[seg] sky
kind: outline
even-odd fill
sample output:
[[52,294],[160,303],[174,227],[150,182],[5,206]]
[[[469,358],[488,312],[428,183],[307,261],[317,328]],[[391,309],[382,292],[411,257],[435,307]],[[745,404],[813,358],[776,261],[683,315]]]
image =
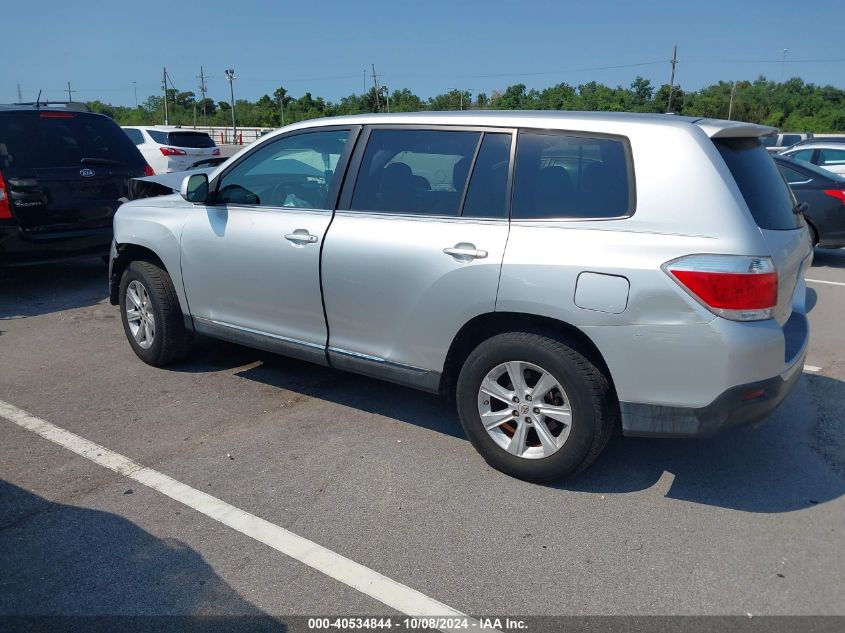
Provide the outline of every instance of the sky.
[[4,33],[0,45],[4,71],[0,86],[0,102],[17,101],[18,84],[24,99],[66,99],[69,80],[76,100],[100,100],[117,105],[132,105],[160,92],[162,69],[165,65],[177,90],[198,92],[200,66],[204,68],[210,98],[229,101],[225,68],[235,68],[235,98],[255,99],[284,85],[295,98],[307,92],[335,101],[348,94],[359,93],[372,85],[372,63],[381,83],[392,89],[407,88],[424,98],[456,88],[489,94],[518,82],[536,89],[564,82],[576,85],[593,80],[606,84],[627,86],[639,74],[658,86],[669,81],[673,44],[678,46],[677,84],[690,91],[723,80],[802,77],[803,81],[845,87],[845,45],[841,1],[816,0],[809,2],[773,0],[686,2],[682,0],[652,2],[453,0],[336,2],[229,0],[105,2],[39,0],[14,3],[4,14]]

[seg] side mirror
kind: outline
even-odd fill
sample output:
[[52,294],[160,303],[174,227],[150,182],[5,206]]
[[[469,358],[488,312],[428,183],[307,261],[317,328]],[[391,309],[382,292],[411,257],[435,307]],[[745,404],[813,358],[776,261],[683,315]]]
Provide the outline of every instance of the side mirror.
[[197,204],[207,203],[209,191],[209,183],[207,174],[203,173],[201,174],[195,174],[185,177],[181,184],[180,191],[181,196],[187,201]]

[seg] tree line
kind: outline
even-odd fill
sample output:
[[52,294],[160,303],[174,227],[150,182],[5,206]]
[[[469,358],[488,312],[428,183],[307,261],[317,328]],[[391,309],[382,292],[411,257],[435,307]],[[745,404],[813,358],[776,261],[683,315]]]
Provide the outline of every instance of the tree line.
[[[769,125],[796,132],[845,132],[845,90],[828,85],[820,86],[794,78],[779,83],[761,77],[753,81],[719,82],[696,91],[686,91],[677,85],[671,91],[667,83],[656,88],[648,79],[639,76],[627,87],[612,87],[593,81],[575,86],[564,82],[544,89],[529,89],[521,82],[490,94],[455,90],[424,99],[407,89],[377,93],[374,87],[364,94],[352,94],[334,102],[306,93],[296,99],[283,86],[255,101],[237,99],[235,103],[237,126],[273,128],[298,121],[320,117],[386,111],[389,105],[390,112],[435,111],[465,109],[498,109],[663,112],[672,111],[683,115],[741,120]],[[230,102],[198,99],[194,92],[180,92],[170,89],[166,92],[169,124],[188,126],[194,125],[231,126],[231,106]],[[163,95],[152,95],[136,107],[115,106],[98,101],[87,102],[91,110],[108,115],[124,126],[163,123]]]

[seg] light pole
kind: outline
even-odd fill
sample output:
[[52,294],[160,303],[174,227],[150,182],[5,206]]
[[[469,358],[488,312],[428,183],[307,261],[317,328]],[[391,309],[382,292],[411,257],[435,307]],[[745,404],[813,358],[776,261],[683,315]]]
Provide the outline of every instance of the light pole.
[[226,78],[230,84],[231,106],[233,133],[233,144],[237,144],[237,135],[235,113],[235,102],[233,88],[233,82],[236,78],[234,69],[225,69]]
[[785,66],[786,58],[788,53],[788,49],[784,48],[783,50],[782,48],[782,63],[781,82],[783,82],[785,75]]

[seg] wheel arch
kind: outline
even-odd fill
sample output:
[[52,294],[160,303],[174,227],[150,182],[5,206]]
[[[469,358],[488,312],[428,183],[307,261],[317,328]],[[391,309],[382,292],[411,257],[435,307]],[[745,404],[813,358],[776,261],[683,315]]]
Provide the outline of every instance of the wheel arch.
[[452,399],[459,372],[465,360],[476,346],[487,338],[509,331],[524,331],[553,336],[563,336],[574,349],[592,361],[595,366],[607,377],[611,390],[615,395],[615,388],[612,375],[600,351],[593,341],[580,329],[566,322],[549,317],[517,312],[492,312],[476,316],[461,327],[454,338],[447,353],[441,378],[440,392]]

